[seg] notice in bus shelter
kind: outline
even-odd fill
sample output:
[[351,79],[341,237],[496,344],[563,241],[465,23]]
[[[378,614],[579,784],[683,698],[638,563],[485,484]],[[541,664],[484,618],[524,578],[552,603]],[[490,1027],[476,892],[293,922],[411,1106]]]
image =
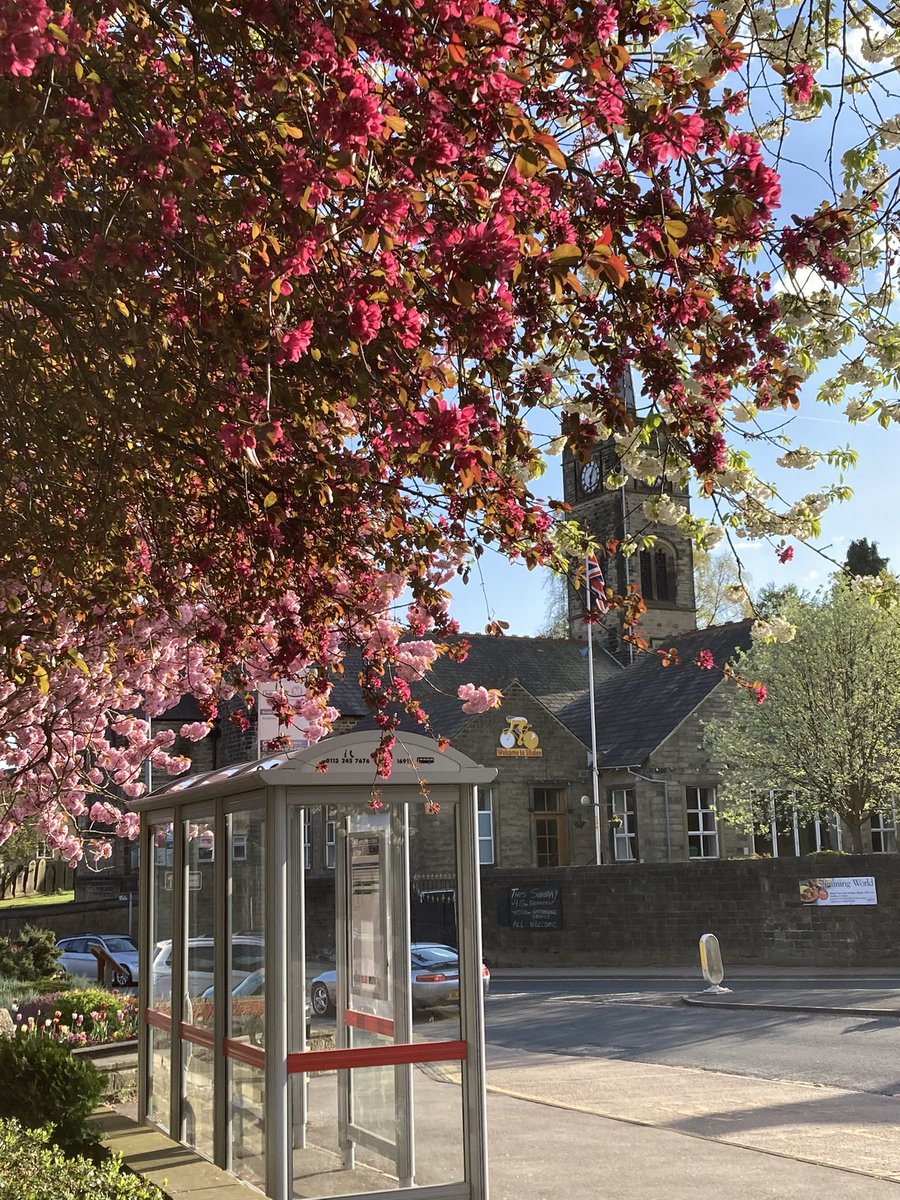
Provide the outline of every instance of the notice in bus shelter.
[[863,876],[861,877],[835,877],[802,879],[799,884],[801,902],[805,905],[815,906],[864,905],[872,906],[877,904],[875,877]]

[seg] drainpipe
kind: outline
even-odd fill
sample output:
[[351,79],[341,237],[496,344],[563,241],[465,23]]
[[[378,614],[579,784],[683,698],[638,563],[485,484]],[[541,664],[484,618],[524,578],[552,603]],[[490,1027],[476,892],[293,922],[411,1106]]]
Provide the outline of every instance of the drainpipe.
[[650,782],[663,785],[664,793],[664,806],[666,830],[667,861],[672,862],[672,852],[668,783],[667,779],[660,779],[646,776],[639,773],[630,768],[625,768],[628,774],[643,781]]

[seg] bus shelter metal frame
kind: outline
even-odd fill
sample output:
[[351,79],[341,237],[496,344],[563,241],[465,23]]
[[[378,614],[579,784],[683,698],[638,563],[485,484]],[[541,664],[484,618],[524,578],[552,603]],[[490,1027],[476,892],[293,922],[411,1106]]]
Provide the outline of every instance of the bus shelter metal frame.
[[[391,777],[376,780],[371,756],[380,741],[377,730],[332,737],[307,749],[223,768],[166,784],[133,805],[142,815],[139,902],[139,1120],[150,1121],[149,1033],[152,1026],[171,1030],[169,1135],[185,1143],[184,1079],[185,1049],[197,1045],[213,1052],[214,1119],[213,1162],[231,1171],[231,1063],[238,1060],[265,1071],[265,1193],[273,1200],[289,1200],[293,1194],[293,1149],[304,1147],[306,1087],[297,1088],[293,1137],[290,1099],[290,1074],[337,1069],[339,1080],[339,1124],[345,1167],[353,1167],[353,1144],[372,1144],[365,1131],[353,1125],[351,1077],[356,1066],[393,1065],[395,1070],[396,1163],[401,1187],[372,1193],[346,1193],[357,1200],[396,1197],[408,1200],[488,1200],[480,895],[476,787],[491,783],[497,773],[423,736],[409,733],[398,740]],[[454,1042],[412,1042],[409,971],[397,968],[393,974],[394,1044],[309,1052],[305,1036],[305,872],[302,820],[289,822],[289,809],[340,808],[367,812],[374,783],[390,820],[393,953],[397,963],[408,961],[409,911],[408,806],[421,801],[423,779],[433,800],[455,811],[460,994],[460,1038]],[[183,1005],[186,978],[188,877],[184,829],[186,820],[211,822],[217,846],[226,846],[230,814],[255,810],[265,814],[265,1028],[263,1049],[227,1036],[230,998],[228,903],[231,888],[230,855],[218,854],[215,874],[213,1031],[193,1025]],[[458,1060],[462,1079],[463,1179],[458,1183],[411,1187],[416,1170],[411,1093],[411,1063]],[[150,1007],[152,877],[155,863],[151,824],[171,823],[173,832],[171,1015],[167,1018]],[[347,871],[336,870],[335,915],[338,972],[347,967]]]

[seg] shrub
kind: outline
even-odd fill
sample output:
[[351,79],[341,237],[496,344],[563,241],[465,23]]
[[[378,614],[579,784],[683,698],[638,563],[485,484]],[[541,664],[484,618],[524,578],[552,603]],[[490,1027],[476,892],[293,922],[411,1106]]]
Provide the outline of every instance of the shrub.
[[74,1153],[89,1151],[98,1144],[98,1136],[89,1119],[105,1090],[106,1078],[90,1061],[75,1058],[67,1047],[49,1038],[17,1036],[0,1040],[0,1118],[16,1118],[26,1127],[36,1130],[49,1125],[51,1138],[63,1151]]
[[58,1147],[51,1144],[49,1129],[25,1129],[15,1120],[0,1120],[0,1200],[74,1200],[89,1196],[93,1200],[163,1200],[163,1193],[154,1185],[124,1170],[120,1158],[112,1156],[97,1163],[83,1157],[67,1158]]
[[11,1008],[14,1000],[19,1006],[33,999],[47,994],[71,989],[73,985],[70,980],[58,978],[24,981],[17,976],[13,978],[7,978],[0,975],[0,1006]]
[[24,980],[42,979],[53,976],[58,969],[59,952],[56,946],[56,935],[51,931],[28,925],[13,936],[0,936],[0,975],[11,976]]
[[40,1034],[73,1046],[99,1044],[136,1037],[137,1002],[134,996],[109,992],[99,988],[84,988],[62,992],[56,991],[12,1005],[13,1017],[23,1034]]

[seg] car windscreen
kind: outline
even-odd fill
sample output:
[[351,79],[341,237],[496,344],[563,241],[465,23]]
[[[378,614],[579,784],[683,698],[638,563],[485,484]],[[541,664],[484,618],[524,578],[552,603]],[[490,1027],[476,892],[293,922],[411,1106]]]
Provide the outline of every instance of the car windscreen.
[[134,954],[138,953],[136,944],[129,938],[123,936],[119,937],[105,937],[104,941],[108,951],[112,953],[125,953]]
[[418,966],[434,964],[458,964],[458,953],[450,948],[439,947],[416,948],[411,954],[412,963]]

